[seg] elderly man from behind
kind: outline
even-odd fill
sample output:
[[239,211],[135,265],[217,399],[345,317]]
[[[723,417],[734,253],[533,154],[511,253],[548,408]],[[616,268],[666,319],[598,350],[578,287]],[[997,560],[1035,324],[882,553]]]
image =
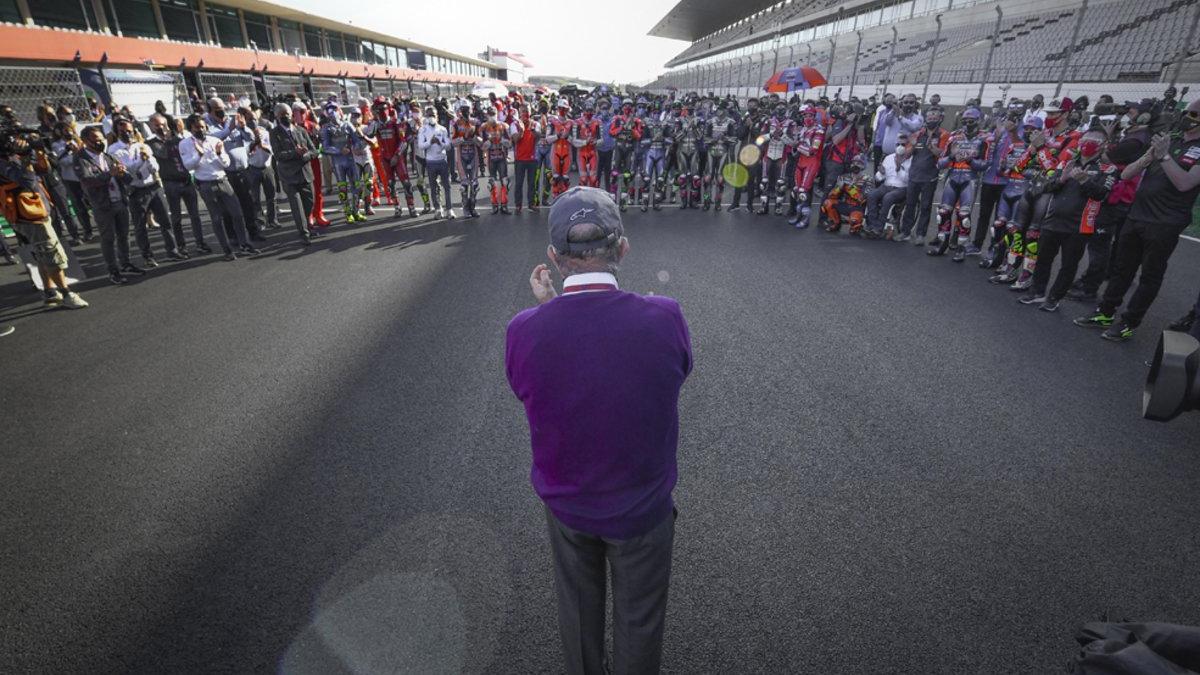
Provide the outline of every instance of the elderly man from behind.
[[[693,365],[688,326],[676,301],[662,296],[643,296],[618,289],[615,273],[629,249],[616,204],[604,190],[578,186],[558,196],[550,210],[550,263],[564,278],[562,295],[556,295],[547,265],[535,266],[530,282],[539,306],[519,312],[507,328],[506,371],[512,390],[524,404],[531,432],[532,462],[531,481],[545,508],[556,582],[560,634],[567,673],[656,673],[660,666],[676,514],[671,494],[677,478],[678,396]],[[610,670],[605,648],[606,562],[612,571],[613,658]]]

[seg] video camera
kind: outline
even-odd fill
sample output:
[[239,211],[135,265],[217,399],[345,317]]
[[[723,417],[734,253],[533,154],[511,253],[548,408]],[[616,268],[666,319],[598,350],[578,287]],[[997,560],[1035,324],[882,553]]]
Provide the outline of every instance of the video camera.
[[1184,412],[1200,410],[1200,342],[1190,335],[1174,331],[1164,331],[1160,338],[1144,388],[1143,399],[1143,418],[1155,421],[1170,421]]
[[[14,154],[28,155],[35,149],[44,145],[40,130],[36,128],[22,126],[13,119],[0,116],[0,155],[6,156]],[[25,142],[24,147],[17,147],[16,141],[22,138]]]

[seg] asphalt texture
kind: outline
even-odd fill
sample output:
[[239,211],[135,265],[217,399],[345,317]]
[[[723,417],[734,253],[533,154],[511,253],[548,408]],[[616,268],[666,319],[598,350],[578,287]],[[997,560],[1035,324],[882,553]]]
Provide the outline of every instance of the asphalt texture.
[[[357,673],[549,673],[562,671],[544,514],[530,484],[527,421],[503,374],[504,328],[510,317],[533,302],[526,279],[547,249],[545,213],[446,221],[393,219],[385,208],[366,225],[338,225],[306,251],[285,228],[257,258],[226,262],[213,255],[164,266],[124,288],[99,280],[80,285],[90,309],[43,311],[15,268],[0,266],[0,321],[18,329],[0,341],[0,477],[0,670],[7,673],[214,672]],[[790,228],[777,216],[668,210],[625,214],[632,248],[619,278],[625,289],[676,297],[690,322],[696,368],[682,392],[677,531],[663,668],[675,673],[1059,673],[1075,651],[1074,630],[1099,616],[1200,624],[1200,413],[1164,425],[1139,419],[1141,389],[1158,329],[1190,306],[1200,285],[1200,244],[1181,241],[1161,296],[1135,340],[1117,346],[1070,322],[1089,307],[1068,302],[1057,315],[1022,306],[974,264],[929,258],[915,246]],[[90,274],[103,274],[94,243],[79,252]]]

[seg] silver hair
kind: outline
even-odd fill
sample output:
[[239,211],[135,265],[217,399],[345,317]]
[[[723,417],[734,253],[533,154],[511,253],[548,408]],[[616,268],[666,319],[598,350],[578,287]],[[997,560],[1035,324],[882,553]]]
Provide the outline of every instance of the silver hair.
[[[611,243],[582,251],[558,252],[557,262],[561,272],[564,276],[572,274],[592,272],[607,272],[615,274],[619,271],[619,259],[623,237],[616,237]],[[568,233],[568,242],[588,242],[593,241],[602,242],[603,231],[596,224],[583,223],[573,226]]]

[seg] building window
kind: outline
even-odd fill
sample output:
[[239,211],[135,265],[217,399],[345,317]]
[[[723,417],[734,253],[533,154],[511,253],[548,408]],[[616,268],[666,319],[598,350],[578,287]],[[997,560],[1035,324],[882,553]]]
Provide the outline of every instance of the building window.
[[165,29],[168,37],[174,40],[188,42],[201,42],[203,33],[199,21],[195,0],[158,0]]
[[297,52],[304,53],[299,23],[278,18],[277,23],[282,44],[282,50],[290,54]]
[[249,12],[245,12],[243,16],[247,35],[254,46],[261,50],[271,51],[276,48],[273,40],[268,18],[264,15]]
[[304,28],[304,33],[305,51],[309,56],[320,57],[325,55],[322,46],[322,40],[320,30],[314,27],[306,25]]
[[0,21],[20,24],[24,22],[17,5],[16,0],[0,0]]
[[156,38],[161,37],[151,3],[147,0],[109,0],[108,5],[109,13],[113,20],[113,29],[118,31],[125,36],[135,36]]
[[207,3],[206,9],[210,20],[210,28],[213,36],[220,45],[227,47],[246,47],[241,28],[241,22],[236,10]]
[[37,0],[29,3],[30,12],[35,24],[42,26],[89,30],[99,30],[99,24],[92,8],[92,2],[85,0]]
[[385,45],[378,43],[372,43],[374,55],[374,63],[381,65],[385,65],[388,63],[387,52],[387,48]]
[[361,48],[361,60],[366,63],[371,64],[376,63],[373,45],[370,41],[362,40],[360,44]]
[[387,48],[387,62],[389,66],[397,67],[406,65],[400,61],[400,53],[396,47],[388,45]]
[[335,33],[331,32],[327,34],[330,52],[330,57],[337,60],[345,60],[346,56],[341,33]]

